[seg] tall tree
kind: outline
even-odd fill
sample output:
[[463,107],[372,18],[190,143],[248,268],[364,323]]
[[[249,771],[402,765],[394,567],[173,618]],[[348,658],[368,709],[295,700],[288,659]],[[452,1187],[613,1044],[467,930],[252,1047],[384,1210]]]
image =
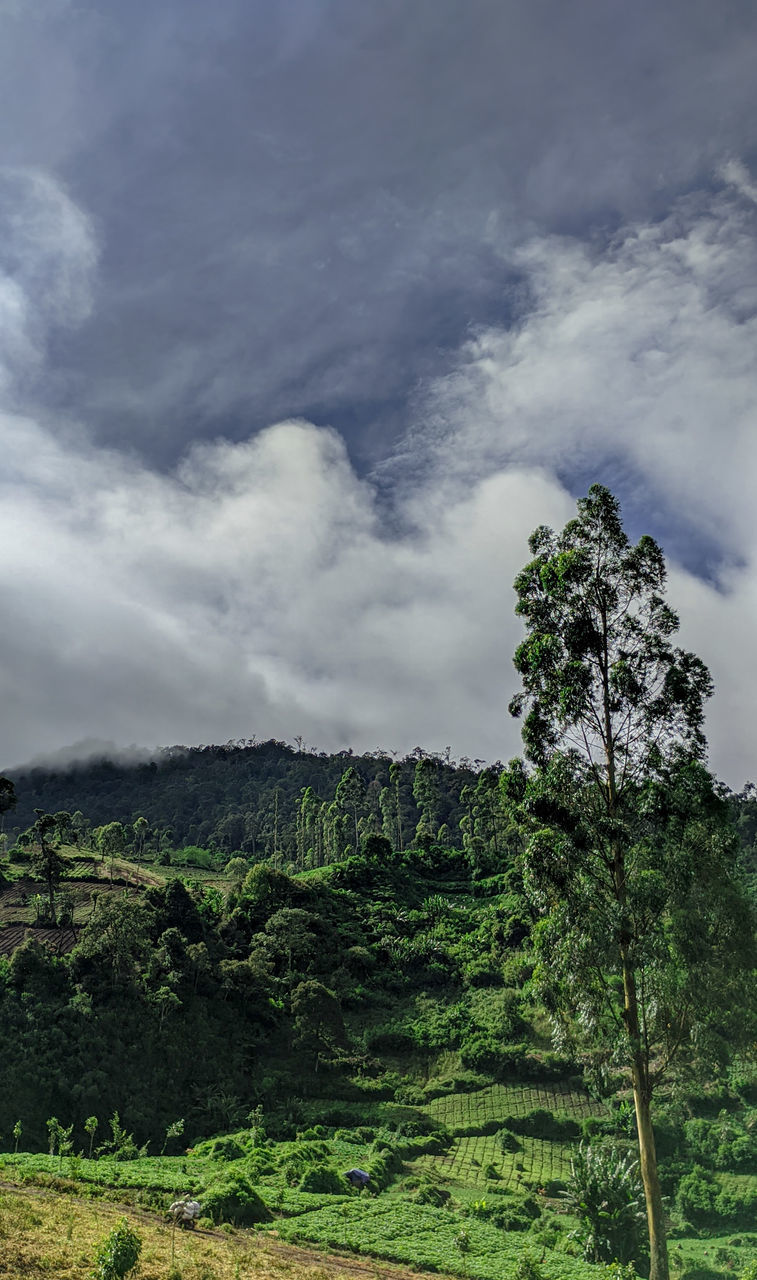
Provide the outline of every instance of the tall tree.
[[413,796],[422,814],[416,829],[416,842],[423,847],[427,847],[436,840],[441,818],[441,793],[439,777],[439,763],[437,759],[422,755],[417,761],[414,772],[413,785]]
[[125,843],[125,832],[123,824],[117,821],[113,821],[98,828],[95,834],[96,842],[102,856],[109,858],[110,880],[112,884],[115,858],[124,853]]
[[138,816],[133,823],[134,841],[134,848],[137,858],[137,870],[139,871],[144,853],[146,838],[149,827],[147,819],[143,816]]
[[5,776],[0,776],[0,817],[15,807],[17,799],[13,782]]
[[337,786],[335,794],[335,804],[341,809],[351,814],[354,825],[354,851],[359,850],[359,817],[363,808],[366,792],[365,782],[361,774],[352,766],[348,766],[344,772]]
[[523,738],[528,765],[515,760],[501,778],[506,801],[528,835],[524,858],[524,884],[541,918],[535,932],[544,995],[556,1014],[568,1012],[599,1054],[628,1068],[632,1082],[650,1248],[650,1280],[668,1280],[667,1246],[651,1111],[653,1089],[678,1054],[723,1037],[727,992],[754,934],[748,907],[733,876],[734,845],[726,807],[704,766],[703,705],[712,688],[708,670],[698,658],[671,643],[679,621],[664,599],[665,567],[660,547],[648,536],[633,547],[622,529],[619,504],[608,490],[595,484],[561,534],[541,526],[529,540],[533,559],[516,579],[517,611],[527,632],[513,659],[524,686],[509,708],[516,717],[524,713]]
[[55,890],[63,874],[66,864],[59,852],[59,844],[70,823],[70,815],[66,813],[50,814],[41,809],[36,809],[37,819],[25,835],[25,843],[30,844],[30,865],[34,873],[46,881],[48,895],[49,917],[52,924],[56,925]]

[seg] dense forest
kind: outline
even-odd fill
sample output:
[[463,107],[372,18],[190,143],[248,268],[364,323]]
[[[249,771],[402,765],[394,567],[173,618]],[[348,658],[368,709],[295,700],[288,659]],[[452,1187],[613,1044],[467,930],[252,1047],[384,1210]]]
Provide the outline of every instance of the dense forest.
[[[512,846],[514,828],[501,803],[499,786],[502,763],[450,759],[450,753],[428,753],[419,748],[401,760],[380,751],[367,754],[314,752],[273,740],[260,743],[251,741],[193,747],[176,746],[160,750],[151,761],[135,765],[100,759],[62,769],[35,768],[8,772],[17,792],[17,806],[3,818],[9,843],[35,822],[35,810],[76,814],[79,839],[89,845],[92,830],[115,821],[123,825],[126,849],[134,846],[134,822],[144,817],[148,828],[136,838],[155,850],[201,849],[222,861],[235,853],[298,869],[326,864],[355,852],[368,835],[381,834],[400,852],[409,847],[434,844],[466,850],[483,873],[496,868]],[[757,868],[757,791],[749,782],[739,794],[720,787],[730,806],[742,850],[744,874],[753,882]]]
[[148,820],[151,844],[179,848],[191,846],[306,866],[321,865],[356,850],[365,836],[382,833],[400,852],[414,843],[454,845],[490,850],[498,857],[506,840],[506,825],[498,798],[499,764],[484,769],[480,761],[453,762],[448,755],[427,754],[419,749],[400,761],[382,752],[357,756],[349,752],[317,753],[272,741],[167,749],[148,762],[129,766],[103,759],[64,770],[36,769],[11,773],[19,801],[6,826],[11,838],[33,823],[36,808],[82,814],[88,829],[115,821],[129,826],[141,816]]

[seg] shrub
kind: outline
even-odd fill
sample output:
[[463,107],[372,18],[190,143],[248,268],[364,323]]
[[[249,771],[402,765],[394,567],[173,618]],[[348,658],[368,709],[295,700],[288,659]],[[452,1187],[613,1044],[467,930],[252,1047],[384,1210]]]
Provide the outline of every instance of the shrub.
[[676,1208],[683,1218],[696,1226],[706,1225],[712,1222],[716,1215],[716,1203],[718,1196],[719,1186],[714,1174],[696,1164],[692,1171],[681,1179],[676,1196]]
[[619,1154],[611,1148],[593,1147],[582,1144],[571,1162],[571,1174],[565,1195],[573,1212],[580,1218],[580,1224],[573,1236],[583,1244],[585,1259],[595,1262],[628,1262],[637,1258],[642,1248],[642,1226],[645,1221],[644,1198],[638,1174],[638,1163]]
[[246,1176],[237,1172],[223,1175],[208,1187],[203,1197],[202,1206],[204,1213],[216,1223],[229,1222],[239,1226],[247,1226],[258,1222],[269,1221],[272,1216]]
[[544,1274],[539,1265],[529,1254],[524,1253],[521,1257],[515,1270],[513,1280],[544,1280]]
[[435,1184],[430,1181],[423,1180],[411,1198],[415,1203],[430,1205],[437,1207],[442,1207],[450,1200],[450,1192],[446,1189]]
[[579,1136],[580,1130],[576,1121],[565,1115],[558,1115],[546,1109],[536,1107],[521,1117],[509,1116],[503,1121],[503,1130],[513,1133],[555,1141],[569,1141]]
[[541,1207],[536,1197],[532,1195],[520,1196],[508,1196],[506,1201],[494,1207],[490,1216],[494,1225],[505,1231],[527,1231],[541,1215]]
[[413,1037],[404,1029],[397,1027],[388,1027],[370,1033],[366,1040],[366,1047],[369,1051],[380,1055],[387,1054],[405,1054],[412,1053],[416,1047]]
[[131,1228],[125,1216],[99,1246],[95,1256],[95,1265],[92,1274],[93,1280],[120,1280],[137,1266],[142,1246],[140,1238]]
[[299,1183],[299,1190],[305,1192],[332,1194],[346,1194],[348,1188],[344,1177],[330,1164],[323,1162],[312,1165],[306,1170]]
[[243,1158],[247,1153],[234,1137],[228,1135],[206,1140],[196,1145],[193,1150],[193,1154],[217,1160],[230,1161]]
[[395,1175],[402,1171],[403,1163],[400,1153],[393,1148],[384,1145],[372,1157],[367,1167],[371,1179],[371,1183],[375,1190],[383,1190],[389,1185]]

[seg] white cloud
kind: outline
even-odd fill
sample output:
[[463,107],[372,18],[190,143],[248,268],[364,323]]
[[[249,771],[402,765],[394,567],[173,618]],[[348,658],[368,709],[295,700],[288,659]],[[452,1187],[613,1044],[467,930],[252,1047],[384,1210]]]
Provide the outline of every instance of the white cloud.
[[483,468],[534,461],[574,471],[612,453],[640,474],[656,502],[685,514],[695,502],[698,519],[726,550],[737,551],[752,534],[751,491],[744,478],[754,474],[757,455],[757,375],[753,358],[757,343],[757,217],[740,203],[722,194],[705,202],[683,202],[665,222],[628,228],[606,249],[556,237],[533,240],[515,258],[529,285],[528,306],[519,323],[509,330],[487,329],[467,345],[457,368],[436,387],[427,410],[433,457],[440,429],[447,438],[441,464],[454,459],[458,472],[478,474]]
[[[757,377],[754,366],[757,271],[751,209],[734,191],[683,204],[663,223],[632,227],[607,248],[551,238],[531,241],[517,256],[530,293],[516,328],[483,333],[462,352],[456,369],[428,394],[424,424],[404,442],[406,481],[387,521],[371,483],[356,476],[340,436],[302,421],[279,422],[240,445],[221,441],[193,448],[175,472],[159,475],[137,461],[7,408],[1,417],[0,592],[4,614],[0,692],[4,712],[0,760],[6,766],[79,739],[104,738],[147,745],[301,734],[316,746],[406,749],[420,743],[493,759],[517,751],[517,734],[504,709],[515,684],[510,661],[518,636],[510,583],[526,557],[526,535],[537,523],[563,524],[574,506],[558,476],[611,456],[630,487],[640,485],[678,527],[697,524],[724,559],[717,587],[674,567],[670,597],[682,610],[685,640],[711,664],[721,689],[709,720],[714,762],[736,784],[752,772],[756,741],[749,678],[757,628],[757,540],[752,513]],[[21,335],[9,380],[25,367],[24,334],[40,357],[47,325],[75,318],[88,297],[95,246],[86,220],[53,185],[24,187],[24,199],[48,210],[35,236],[21,242],[17,311],[7,308],[6,332]]]

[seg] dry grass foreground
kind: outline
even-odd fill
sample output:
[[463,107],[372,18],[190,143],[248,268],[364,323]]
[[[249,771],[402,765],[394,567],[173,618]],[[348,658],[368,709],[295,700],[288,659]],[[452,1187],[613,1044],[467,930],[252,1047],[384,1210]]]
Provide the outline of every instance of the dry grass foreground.
[[378,1265],[370,1260],[333,1255],[287,1245],[270,1235],[248,1230],[187,1232],[175,1229],[155,1214],[125,1206],[86,1201],[53,1192],[4,1184],[0,1189],[0,1277],[4,1280],[36,1280],[52,1276],[64,1280],[90,1280],[96,1248],[123,1216],[142,1239],[142,1250],[135,1280],[238,1280],[360,1280],[419,1280],[419,1273]]

